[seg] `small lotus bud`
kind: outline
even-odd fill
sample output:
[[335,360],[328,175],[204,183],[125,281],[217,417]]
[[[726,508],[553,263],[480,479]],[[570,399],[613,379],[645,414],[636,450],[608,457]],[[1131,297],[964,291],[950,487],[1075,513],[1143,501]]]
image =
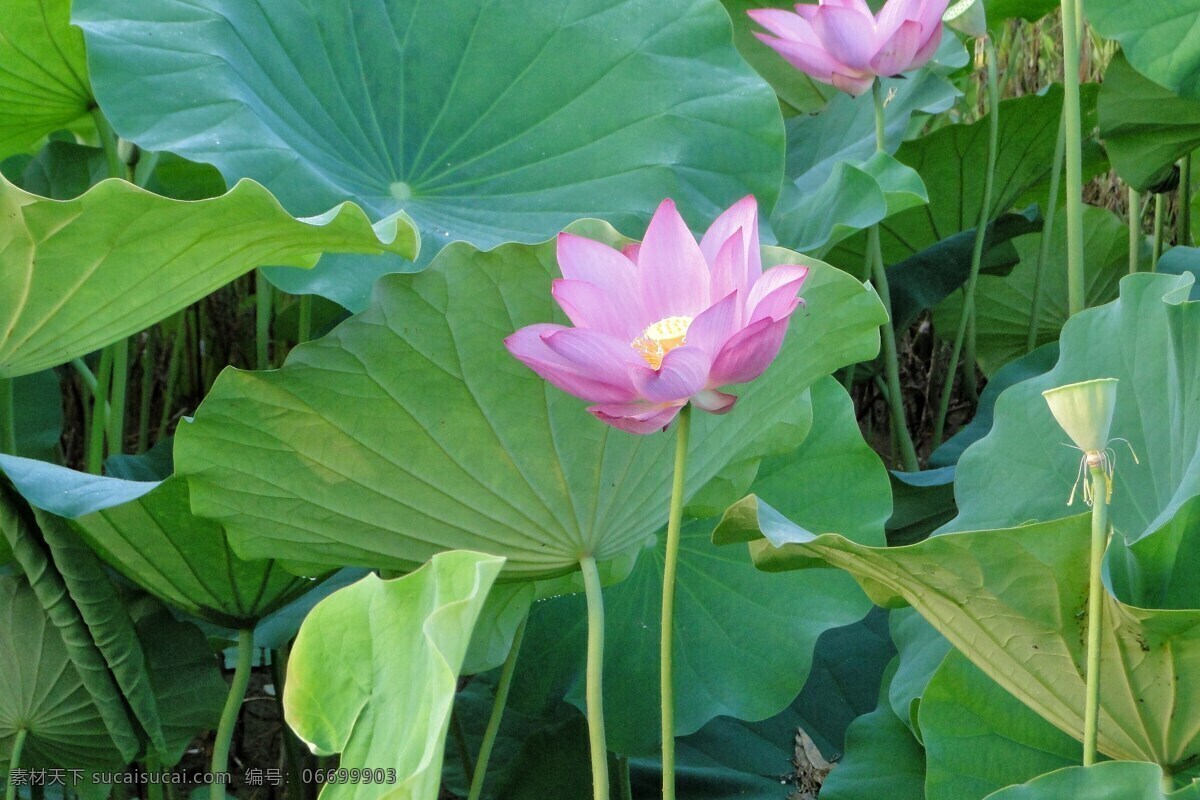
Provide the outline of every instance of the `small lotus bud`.
[[1117,395],[1118,380],[1114,378],[1102,378],[1066,385],[1045,391],[1043,394],[1055,418],[1077,447],[1087,453],[1104,451],[1108,445]]

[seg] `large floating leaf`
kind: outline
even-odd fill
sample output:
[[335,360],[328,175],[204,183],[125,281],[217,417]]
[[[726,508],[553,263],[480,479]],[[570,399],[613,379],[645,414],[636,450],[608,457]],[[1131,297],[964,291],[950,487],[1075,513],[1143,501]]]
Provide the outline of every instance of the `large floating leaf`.
[[1122,54],[1117,54],[1108,67],[1099,93],[1097,107],[1101,134],[1114,167],[1124,180],[1140,191],[1156,188],[1172,177],[1176,162],[1200,146],[1200,98],[1184,98],[1152,82],[1134,70]]
[[[723,541],[748,540],[757,566],[770,571],[832,565],[851,572],[876,603],[887,606],[909,603],[988,676],[1064,733],[1080,738],[1083,724],[1088,552],[1090,545],[1090,514],[1016,528],[943,534],[904,548],[866,548],[834,534],[813,536],[752,495],[730,509],[714,536]],[[1123,604],[1105,591],[1101,649],[1100,750],[1113,758],[1152,761],[1176,771],[1192,763],[1200,722],[1200,677],[1192,667],[1200,657],[1200,610],[1147,610]]]
[[[784,576],[762,576],[736,548],[714,548],[708,536],[716,520],[708,519],[685,524],[681,537],[675,627],[676,731],[679,736],[691,734],[719,715],[744,720],[763,720],[788,707],[804,685],[819,635],[862,618],[870,606],[847,578],[834,572]],[[856,540],[883,544],[882,530],[891,508],[885,469],[861,437],[848,395],[834,379],[827,377],[813,385],[814,426],[802,445],[788,453],[765,460],[754,487],[817,530],[840,530]],[[645,690],[659,682],[660,607],[665,536],[656,547],[641,554],[629,579],[604,589],[606,616],[605,703],[609,746],[617,752],[640,755],[658,748],[659,693]],[[567,700],[585,709],[583,665],[586,642],[585,606],[581,595],[556,600],[539,609],[532,620],[525,655],[538,664],[537,686],[567,685]]]
[[1127,439],[1143,464],[1137,466],[1127,452],[1118,452],[1116,482],[1110,515],[1116,531],[1131,541],[1168,522],[1183,503],[1200,492],[1200,415],[1193,413],[1200,390],[1200,363],[1194,358],[1200,335],[1200,304],[1186,302],[1193,276],[1138,274],[1122,279],[1120,300],[1076,315],[1063,327],[1058,364],[1046,374],[1014,386],[998,398],[991,434],[965,451],[958,465],[956,492],[960,514],[946,529],[956,531],[1010,526],[1030,520],[1048,520],[1078,513],[1066,504],[1079,468],[1079,452],[1063,445],[1067,440],[1040,394],[1042,390],[1097,377],[1120,378],[1112,435]]
[[323,799],[388,797],[435,800],[440,785],[442,749],[449,721],[458,677],[476,619],[504,559],[467,552],[453,552],[436,555],[428,565],[405,577],[386,582],[373,575],[324,599],[306,618],[291,654],[283,700],[287,722],[316,754],[341,754],[341,767],[394,769],[396,781],[379,784],[330,784],[320,793]]
[[1075,766],[1058,770],[1039,777],[1023,785],[1006,788],[988,796],[988,800],[1060,800],[1065,797],[1074,800],[1197,800],[1200,796],[1200,785],[1194,783],[1185,788],[1167,792],[1163,787],[1163,770],[1154,764],[1125,761],[1100,763],[1090,767]]
[[[819,114],[794,117],[787,122],[788,150],[785,186],[770,220],[781,244],[797,250],[813,251],[927,199],[919,175],[888,156],[877,154],[874,127],[874,106],[870,95],[855,98],[843,93],[835,97]],[[899,147],[911,119],[917,112],[936,113],[948,109],[959,93],[949,81],[929,69],[905,79],[886,79],[883,85],[891,98],[885,110],[885,148],[890,154]],[[956,39],[947,36],[947,44],[961,48]],[[784,63],[774,52],[759,44]]]
[[13,555],[45,611],[46,616],[58,631],[69,658],[106,727],[109,736],[125,760],[131,760],[139,751],[141,743],[120,689],[82,614],[70,594],[62,576],[50,561],[29,510],[7,486],[0,482],[0,531],[12,549]]
[[83,38],[78,30],[69,25],[70,0],[7,0],[0,21],[0,159],[28,148],[45,135],[73,123],[94,105],[88,80]]
[[[986,161],[989,121],[986,117],[968,125],[950,125],[902,145],[896,155],[898,160],[914,168],[921,176],[929,196],[929,206],[901,212],[881,223],[881,240],[886,265],[896,264],[948,237],[977,227],[983,198],[982,166]],[[1029,95],[1001,102],[995,183],[991,207],[993,219],[1010,209],[1025,193],[1049,180],[1062,108],[1062,87],[1053,86],[1043,95]],[[828,255],[832,263],[858,273],[862,268],[866,237],[858,236],[845,241]],[[1094,125],[1094,91],[1083,93],[1085,131]],[[1095,165],[1094,153],[1087,167]]]
[[1183,95],[1200,99],[1200,28],[1197,24],[1198,9],[1194,0],[1159,0],[1151,4],[1130,3],[1119,0],[1085,0],[1083,7],[1089,23],[1102,35],[1119,41],[1125,55],[1137,70],[1155,82]]
[[[443,549],[473,549],[507,557],[506,571],[521,578],[550,576],[573,570],[584,553],[602,560],[638,552],[667,517],[673,436],[632,436],[605,426],[585,412],[583,403],[548,385],[507,353],[501,340],[524,324],[565,320],[549,295],[556,274],[553,242],[535,246],[511,244],[484,253],[462,243],[446,249],[433,266],[418,275],[393,275],[380,279],[372,306],[322,339],[294,349],[282,369],[267,373],[224,371],[190,425],[182,426],[176,440],[176,466],[190,481],[194,509],[223,521],[235,548],[246,557],[278,556],[315,565],[411,569]],[[746,387],[736,408],[724,417],[696,414],[689,463],[688,494],[695,492],[728,464],[760,457],[789,445],[778,431],[794,415],[796,394],[838,366],[874,356],[883,315],[878,299],[854,278],[819,262],[806,261],[812,268],[803,292],[808,308],[794,316],[780,356],[763,377]],[[580,228],[611,244],[621,241],[612,229],[601,224]],[[803,258],[768,248],[768,263]]]
[[373,253],[392,252],[415,258],[417,246],[416,231],[402,214],[372,227],[360,209],[347,203],[311,219],[296,219],[285,213],[268,191],[248,180],[219,198],[193,202],[175,201],[149,193],[121,180],[104,181],[76,200],[57,202],[26,193],[0,177],[0,278],[6,289],[0,297],[0,377],[19,375],[63,363],[144,328],[263,263],[311,267],[325,250]]
[[[1019,237],[1014,242],[1021,261],[1008,276],[981,275],[977,286],[976,307],[977,357],[985,375],[994,375],[1000,368],[1026,353],[1036,271],[1041,245],[1041,235]],[[1085,298],[1088,306],[1100,305],[1117,297],[1119,280],[1128,273],[1129,242],[1127,225],[1109,210],[1085,205],[1083,219],[1085,282]],[[1069,315],[1066,262],[1067,244],[1066,214],[1063,210],[1058,212],[1053,228],[1053,241],[1042,274],[1036,345],[1056,342]],[[955,331],[962,309],[961,293],[951,295],[935,310],[934,323],[938,332]]]
[[313,582],[288,574],[273,560],[244,561],[230,551],[225,531],[218,522],[194,516],[190,511],[187,481],[175,476],[160,482],[133,481],[90,475],[43,462],[0,456],[0,467],[31,505],[60,517],[109,564],[133,582],[169,604],[220,625],[232,628],[252,627],[258,620],[310,588]]
[[926,800],[980,800],[996,790],[1032,779],[1045,772],[1079,764],[1082,752],[1080,743],[1043,720],[1000,687],[958,652],[951,652],[942,663],[924,692],[920,707],[920,722],[926,754]]
[[847,733],[846,753],[829,775],[821,789],[820,796],[826,800],[857,800],[870,797],[887,797],[893,800],[925,800],[925,783],[924,754],[920,745],[888,705],[886,689],[890,682],[889,675],[876,710],[860,717],[851,724]]
[[48,618],[34,592],[22,578],[0,575],[0,758],[8,765],[18,727],[29,731],[20,765],[25,768],[54,766],[79,768],[92,767],[120,768],[125,762],[110,738],[103,718],[74,664],[59,630]]
[[[595,2],[504,0],[500,2],[395,0],[352,7],[338,0],[283,4],[201,0],[75,0],[75,21],[84,28],[97,96],[120,134],[151,150],[166,150],[219,167],[229,183],[247,176],[263,182],[294,213],[311,214],[349,197],[379,217],[403,208],[417,220],[430,258],[445,244],[462,238],[486,249],[511,240],[540,242],[580,216],[597,215],[630,230],[642,224],[664,196],[674,196],[689,220],[707,219],[739,197],[752,192],[769,208],[781,182],[783,130],[774,94],[732,47],[729,18],[717,0],[599,0]],[[405,268],[397,259],[332,258],[310,273],[273,272],[272,279],[287,291],[320,293],[358,311],[365,306],[375,277]]]

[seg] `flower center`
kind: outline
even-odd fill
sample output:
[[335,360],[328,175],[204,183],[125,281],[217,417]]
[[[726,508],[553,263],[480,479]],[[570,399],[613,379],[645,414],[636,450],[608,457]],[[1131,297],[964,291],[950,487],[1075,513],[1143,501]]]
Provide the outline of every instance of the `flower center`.
[[654,370],[660,369],[664,357],[673,349],[685,344],[687,331],[694,318],[689,316],[673,316],[661,320],[651,325],[644,330],[641,336],[634,340],[631,345]]

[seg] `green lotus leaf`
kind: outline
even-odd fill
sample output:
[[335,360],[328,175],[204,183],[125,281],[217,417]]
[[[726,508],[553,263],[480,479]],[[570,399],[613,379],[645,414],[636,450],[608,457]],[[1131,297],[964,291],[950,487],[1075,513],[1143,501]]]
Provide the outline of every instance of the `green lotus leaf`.
[[436,800],[440,786],[442,753],[459,673],[480,610],[504,559],[468,552],[451,552],[436,555],[429,564],[402,578],[384,582],[373,574],[323,600],[305,619],[291,653],[283,699],[286,721],[316,754],[341,754],[340,767],[395,769],[396,781],[379,784],[327,784],[321,795],[322,799],[383,797]]
[[810,194],[787,190],[776,208],[773,226],[779,239],[798,251],[816,251],[901,211],[925,204],[928,199],[920,176],[913,170],[886,153],[880,151],[864,162],[840,161],[834,168],[827,181]]
[[13,398],[13,419],[15,426],[17,455],[45,460],[58,460],[63,426],[62,390],[59,375],[51,369],[18,377],[12,380]]
[[[1041,234],[1019,237],[1013,241],[1021,260],[1008,276],[980,275],[976,292],[976,316],[977,358],[984,373],[993,377],[1001,367],[1026,354],[1037,264],[1041,245]],[[1129,242],[1127,224],[1107,209],[1085,206],[1083,216],[1085,297],[1088,307],[1099,305],[1117,298],[1119,280],[1128,273]],[[1041,280],[1036,346],[1056,342],[1069,315],[1066,263],[1067,231],[1065,210],[1059,210],[1053,228],[1053,239]],[[956,331],[962,307],[961,293],[950,294],[934,311],[934,326],[939,331]]]
[[1138,71],[1155,82],[1185,96],[1200,99],[1200,31],[1197,27],[1197,8],[1193,0],[1160,0],[1152,4],[1132,4],[1114,0],[1084,0],[1083,9],[1089,23],[1103,36],[1120,42],[1124,54]]
[[888,690],[889,702],[894,712],[910,729],[918,741],[922,741],[919,714],[921,700],[926,687],[953,647],[923,617],[911,608],[897,608],[889,612],[889,626],[892,639],[898,651],[897,669]]
[[[1200,337],[1200,304],[1187,301],[1193,276],[1137,274],[1123,278],[1118,301],[1077,314],[1062,330],[1059,363],[1049,372],[1010,388],[998,398],[991,434],[967,449],[959,462],[956,484],[959,516],[944,529],[957,531],[1011,526],[1030,520],[1049,520],[1077,513],[1067,502],[1079,467],[1079,452],[1063,445],[1067,440],[1041,395],[1043,390],[1094,378],[1120,378],[1112,435],[1127,439],[1142,465],[1135,464],[1128,451],[1117,453],[1117,468],[1110,517],[1118,536],[1113,555],[1123,550],[1122,545],[1166,524],[1186,501],[1200,493],[1200,416],[1192,413],[1200,388],[1200,365],[1193,356]],[[1131,594],[1128,600],[1142,605],[1143,599]]]
[[219,198],[193,202],[172,200],[152,194],[122,180],[105,180],[74,201],[53,201],[25,192],[0,176],[0,278],[7,290],[0,297],[0,378],[20,375],[69,361],[153,324],[257,266],[269,264],[311,267],[325,250],[373,253],[391,252],[414,258],[418,247],[416,230],[402,213],[372,227],[360,208],[345,203],[313,219],[296,219],[285,213],[268,191],[248,180]]
[[[948,125],[928,135],[903,143],[895,158],[919,172],[928,193],[929,206],[901,212],[881,223],[881,243],[886,265],[896,264],[955,234],[978,227],[982,197],[982,182],[978,179],[979,165],[986,162],[989,122],[986,117],[971,124]],[[1062,88],[1054,85],[1044,95],[1029,95],[1001,102],[995,183],[991,207],[993,219],[1010,210],[1025,194],[1049,180],[1062,109]],[[832,264],[860,273],[864,262],[865,236],[856,236],[843,242],[827,255]],[[1094,125],[1095,91],[1085,91],[1083,96],[1085,132]]]
[[[688,522],[682,530],[676,592],[675,665],[676,735],[691,735],[719,715],[741,720],[764,720],[789,706],[805,684],[819,635],[862,618],[870,606],[846,576],[831,572],[765,578],[736,550],[714,548],[708,538],[715,519]],[[812,386],[814,423],[808,438],[792,452],[765,459],[754,488],[795,514],[815,530],[840,530],[856,540],[883,544],[882,530],[891,506],[886,473],[877,456],[861,438],[850,399],[835,379],[826,376]],[[647,686],[658,686],[665,537],[660,536],[657,546],[641,554],[629,578],[604,590],[606,615],[605,716],[609,747],[618,752],[635,755],[653,752],[659,745],[659,696]],[[586,639],[584,598],[577,595],[543,604],[532,618],[521,656],[538,665],[536,672],[517,676],[528,685],[514,688],[514,693],[528,695],[527,711],[548,696],[563,696],[582,710],[585,706],[583,668]]]
[[925,757],[920,744],[888,705],[887,693],[892,677],[887,674],[877,709],[858,718],[848,728],[845,754],[822,785],[820,795],[825,800],[855,800],[868,797],[888,797],[894,800],[925,800]]
[[1049,771],[1079,764],[1082,752],[1080,743],[1052,726],[995,683],[957,651],[950,651],[923,692],[919,714],[926,758],[925,800],[979,800],[1004,787],[1025,782]]
[[[507,577],[542,578],[574,571],[584,553],[602,560],[634,556],[666,520],[674,436],[623,434],[591,418],[582,402],[548,385],[506,352],[502,339],[526,324],[566,320],[551,298],[555,247],[551,242],[535,246],[509,244],[484,253],[466,244],[452,245],[424,273],[382,277],[369,310],[349,319],[324,338],[295,348],[282,369],[259,374],[226,369],[196,413],[195,421],[180,428],[175,443],[176,470],[188,477],[195,511],[221,521],[241,556],[261,559],[285,551],[291,560],[333,568],[348,565],[411,570],[442,550],[469,549],[505,556]],[[766,249],[767,264],[800,260],[812,268],[803,292],[808,307],[793,317],[780,356],[763,377],[744,388],[736,408],[724,417],[696,414],[689,458],[689,496],[729,464],[777,452],[799,392],[840,365],[872,357],[878,346],[878,326],[885,318],[877,297],[850,275],[786,251]],[[577,228],[613,245],[623,241],[609,226],[597,222]]]
[[1110,159],[1121,178],[1140,191],[1158,188],[1172,177],[1177,161],[1200,146],[1200,97],[1183,97],[1149,80],[1131,67],[1125,56],[1119,53],[1113,58],[1106,71],[1097,102],[1100,130]]
[[74,123],[95,105],[89,84],[83,38],[79,31],[69,24],[71,0],[8,0],[0,21],[0,158],[26,150],[47,134]]
[[[1087,585],[1090,514],[1014,528],[942,534],[903,548],[869,548],[832,534],[813,536],[752,495],[729,510],[713,537],[720,541],[749,541],[755,564],[767,572],[830,565],[849,571],[878,605],[910,604],[976,666],[1058,729],[1075,738],[1082,736]],[[1193,665],[1200,656],[1200,610],[1150,610],[1124,604],[1106,591],[1100,654],[1102,690],[1098,748],[1110,758],[1153,761],[1175,772],[1191,764],[1200,723],[1200,690]]]
[[0,468],[32,506],[59,517],[100,555],[104,561],[134,583],[166,603],[214,623],[231,628],[254,627],[258,620],[310,589],[314,582],[289,574],[274,560],[245,561],[232,553],[220,523],[192,515],[186,479],[172,476],[160,482],[134,481],[90,475],[59,466],[21,458],[0,456]]
[[126,762],[110,737],[105,721],[76,667],[58,628],[48,617],[35,593],[22,578],[0,575],[0,663],[0,756],[7,768],[19,727],[28,730],[20,765],[26,767],[121,768]]
[[[696,223],[750,192],[769,208],[779,191],[784,136],[775,95],[733,48],[729,19],[718,0],[599,0],[592,2],[508,0],[492,3],[456,0],[432,4],[406,0],[352,7],[338,0],[310,0],[298,5],[228,3],[220,0],[74,0],[74,21],[84,29],[96,93],[117,132],[141,146],[217,165],[229,183],[247,176],[263,182],[293,214],[312,214],[348,197],[379,218],[403,208],[416,220],[426,244],[425,261],[455,239],[490,248],[508,241],[539,242],[581,216],[596,215],[629,230],[639,227],[665,195],[677,199],[686,218]],[[407,268],[400,260],[333,257],[309,273],[271,271],[270,278],[285,291],[323,294],[356,311],[366,306],[375,277]]]
[[[27,578],[47,617],[57,630],[69,659],[98,712],[112,742],[126,762],[135,758],[142,745],[133,716],[149,727],[146,732],[153,737],[157,711],[146,690],[144,668],[139,646],[128,631],[121,630],[121,611],[113,613],[111,600],[112,586],[106,587],[110,597],[103,597],[104,587],[90,582],[86,562],[69,553],[62,574],[51,561],[48,547],[30,510],[8,486],[0,481],[0,531],[11,548],[14,560]],[[95,637],[98,633],[103,636],[104,650]],[[122,693],[128,690],[130,706]],[[78,600],[72,595],[72,590],[80,592]],[[73,569],[82,564],[81,572]]]
[[1010,19],[1019,18],[1030,22],[1034,22],[1060,7],[1059,0],[982,0],[986,11],[989,27],[996,28],[998,24]]
[[1163,770],[1155,764],[1123,761],[1096,764],[1090,767],[1075,766],[1058,770],[1039,777],[1023,785],[1010,787],[988,795],[988,800],[1057,800],[1068,797],[1074,800],[1197,800],[1200,796],[1200,785],[1195,783],[1174,791],[1163,790]]

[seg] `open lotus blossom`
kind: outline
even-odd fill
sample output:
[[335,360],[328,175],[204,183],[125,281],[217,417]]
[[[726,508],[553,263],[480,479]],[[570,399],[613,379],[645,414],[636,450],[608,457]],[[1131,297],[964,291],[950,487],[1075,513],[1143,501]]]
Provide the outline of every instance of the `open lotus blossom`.
[[748,196],[723,213],[697,243],[670,199],[663,202],[654,214],[642,243],[619,251],[596,241],[563,232],[557,240],[557,257],[564,278],[553,281],[553,295],[575,327],[547,323],[526,326],[504,340],[510,352],[546,380],[566,392],[594,404],[587,409],[599,419],[627,432],[646,434],[665,428],[687,403],[714,414],[729,411],[737,397],[717,389],[755,379],[767,368],[781,347],[792,312],[803,302],[797,296],[809,270],[801,265],[781,265],[762,272],[755,199]]
[[747,12],[751,18],[775,35],[755,33],[758,38],[777,51],[796,68],[815,79],[857,96],[869,91],[875,78],[895,75],[924,65],[931,59],[941,40],[943,15],[950,0],[888,0],[877,16],[872,14],[865,0],[819,0],[819,4],[797,4],[795,13],[778,9],[754,9]]

